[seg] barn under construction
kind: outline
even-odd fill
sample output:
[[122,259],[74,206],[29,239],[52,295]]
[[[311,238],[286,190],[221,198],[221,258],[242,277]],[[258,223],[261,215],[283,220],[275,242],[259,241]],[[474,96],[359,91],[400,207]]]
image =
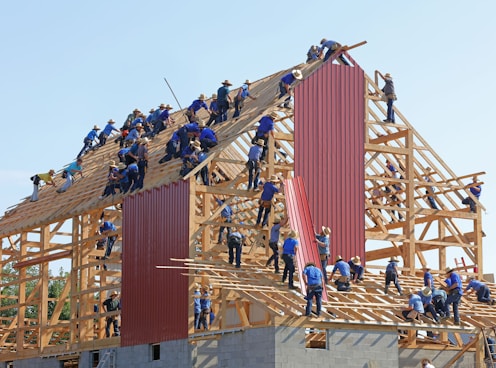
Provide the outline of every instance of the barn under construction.
[[[0,367],[416,367],[426,357],[437,367],[492,367],[487,338],[495,335],[496,317],[493,307],[465,296],[460,306],[461,324],[457,326],[449,319],[437,325],[428,318],[408,323],[400,314],[408,299],[393,292],[384,293],[384,270],[390,256],[401,259],[401,286],[418,290],[423,286],[422,267],[433,258],[438,264],[430,264],[438,287],[444,283],[446,266],[454,267],[462,277],[474,276],[484,281],[495,294],[496,287],[483,272],[482,206],[469,190],[472,177],[485,173],[454,173],[395,105],[396,123],[384,122],[386,111],[379,70],[368,76],[351,54],[352,46],[338,49],[326,63],[319,60],[282,70],[252,83],[249,91],[257,100],[247,100],[240,116],[213,126],[220,143],[209,151],[207,158],[185,176],[180,175],[181,159],[158,163],[174,130],[185,121],[184,110],[172,114],[177,124],[161,132],[149,144],[149,162],[143,190],[99,199],[106,182],[109,161],[117,159],[118,146],[111,142],[84,156],[84,176],[63,194],[48,185],[41,188],[38,202],[24,201],[6,211],[0,221],[2,284],[1,302]],[[358,255],[366,267],[364,282],[352,285],[351,292],[339,292],[331,281],[327,286],[320,318],[304,316],[306,302],[301,273],[306,262],[320,263],[314,238],[321,226],[331,227],[331,264],[338,254],[347,260]],[[269,137],[261,181],[275,175],[285,186],[275,197],[267,228],[256,226],[260,193],[248,189],[247,154],[261,117],[276,113],[274,136]],[[268,245],[270,225],[281,216],[290,218],[287,228],[299,231],[300,250],[297,255],[296,290],[290,290],[266,263],[272,252]],[[214,318],[207,330],[194,329],[194,292],[198,285],[208,285]],[[219,227],[237,227],[245,236],[240,269],[229,264],[226,242],[218,243]],[[117,241],[108,259],[96,246],[102,213],[117,226]],[[281,77],[295,68],[301,70],[304,77],[294,85],[292,105],[285,107],[277,92]],[[100,305],[113,291],[120,294],[122,311],[105,312]],[[116,316],[120,322],[120,336],[105,337],[106,318]],[[66,275],[51,275],[50,265],[63,259],[71,266]],[[228,205],[234,210],[232,223],[223,222],[220,213]],[[208,167],[210,185],[204,185],[197,174]],[[476,212],[461,203],[466,196],[474,200]],[[55,297],[50,288],[56,280],[62,288]],[[463,252],[463,261],[453,258],[453,251]],[[386,159],[397,168],[394,174],[386,164]],[[201,111],[200,118],[208,120],[207,111]]]

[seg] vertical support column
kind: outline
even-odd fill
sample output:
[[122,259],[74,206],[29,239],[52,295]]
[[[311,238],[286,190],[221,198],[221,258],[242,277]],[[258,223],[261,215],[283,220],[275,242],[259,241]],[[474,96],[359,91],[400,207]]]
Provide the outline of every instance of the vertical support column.
[[[81,246],[74,246],[72,251],[71,270],[70,269],[71,277],[71,285],[70,308],[70,313],[71,317],[70,324],[70,341],[71,345],[77,344],[80,340],[79,321],[78,319],[79,315],[80,294],[76,291],[80,290],[80,281],[81,259]],[[73,223],[72,239],[73,243],[75,240],[75,236],[74,225]]]
[[[188,236],[189,242],[189,246],[188,255],[190,259],[194,259],[196,255],[196,237],[194,237],[197,227],[195,220],[196,216],[196,181],[194,177],[189,179],[189,204],[185,204],[189,206],[189,232]],[[188,276],[189,290],[190,301],[188,305],[188,334],[195,333],[194,318],[194,300],[193,295],[195,287],[195,276]],[[202,256],[207,249],[205,239],[205,233],[208,231],[205,229],[202,236],[202,242],[201,246],[202,250]],[[205,201],[204,206],[203,211],[205,211]],[[204,200],[206,196],[204,193]]]
[[480,206],[476,206],[476,211],[477,217],[474,221],[474,235],[475,235],[473,251],[475,255],[475,258],[477,266],[477,273],[480,278],[484,277],[483,276],[483,261],[482,257],[483,253],[482,240],[482,223],[481,210]]
[[[38,344],[41,350],[48,346],[50,338],[50,334],[48,328],[48,299],[49,277],[49,262],[43,262],[40,266],[40,270],[41,282],[39,296],[39,303],[38,318],[40,327]],[[48,226],[41,227],[40,244],[40,255],[45,256],[49,248],[50,238],[50,230]]]
[[407,181],[405,195],[406,193],[406,201],[405,205],[407,209],[405,216],[406,220],[403,229],[404,232],[409,241],[406,248],[409,251],[404,254],[405,258],[405,266],[409,268],[409,275],[415,275],[415,256],[416,252],[415,225],[415,211],[411,210],[415,208],[415,202],[414,179],[415,175],[414,166],[413,134],[411,130],[408,130],[406,138],[406,147],[408,152],[405,158],[405,174]]
[[[19,306],[17,316],[16,346],[17,354],[22,355],[24,348],[24,333],[26,306],[26,282],[19,282],[18,289],[18,302]],[[27,242],[27,235],[24,231],[20,236],[19,247],[19,258],[21,261],[26,253],[26,248],[24,244]],[[19,275],[18,280],[25,280],[27,272],[26,266],[19,269]]]

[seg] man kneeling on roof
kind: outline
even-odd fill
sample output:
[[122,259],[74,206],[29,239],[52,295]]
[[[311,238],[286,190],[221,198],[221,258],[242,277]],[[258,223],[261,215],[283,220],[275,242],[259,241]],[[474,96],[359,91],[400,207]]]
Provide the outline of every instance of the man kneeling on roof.
[[348,263],[350,267],[350,276],[353,283],[358,283],[356,284],[363,282],[364,267],[362,266],[361,261],[359,256],[356,256],[351,258],[351,259]]
[[348,263],[344,261],[339,254],[336,258],[336,262],[332,271],[330,278],[332,280],[334,276],[335,272],[339,270],[341,276],[333,282],[337,285],[336,286],[338,291],[351,291],[350,282],[350,267]]
[[420,296],[416,293],[414,289],[408,289],[406,294],[409,296],[408,306],[402,310],[402,314],[407,322],[412,322],[415,320],[420,321],[420,314],[424,314],[424,309],[422,301]]

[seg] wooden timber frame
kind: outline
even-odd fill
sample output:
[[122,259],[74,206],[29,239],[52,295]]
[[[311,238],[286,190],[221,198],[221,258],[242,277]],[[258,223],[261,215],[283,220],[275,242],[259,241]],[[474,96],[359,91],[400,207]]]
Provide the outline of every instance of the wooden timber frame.
[[[279,107],[282,101],[274,98],[278,82],[287,69],[254,82],[250,90],[257,100],[247,102],[240,117],[214,127],[220,143],[210,151],[208,158],[184,178],[179,177],[180,160],[173,160],[164,165],[157,164],[174,129],[168,129],[155,138],[149,148],[150,160],[144,191],[180,180],[189,178],[191,189],[190,259],[177,259],[177,265],[190,280],[190,341],[213,338],[219,333],[272,325],[283,325],[324,330],[334,328],[365,330],[387,329],[401,334],[400,347],[476,352],[478,361],[483,361],[483,330],[496,325],[496,318],[486,306],[465,297],[461,307],[462,325],[435,325],[426,320],[420,325],[405,322],[398,315],[406,299],[383,294],[383,274],[385,262],[390,256],[399,256],[403,261],[402,287],[419,288],[422,284],[420,267],[426,265],[426,252],[436,252],[438,264],[433,271],[441,282],[451,249],[460,249],[471,262],[460,273],[482,277],[482,204],[477,201],[477,213],[471,213],[460,201],[470,195],[467,181],[474,174],[458,176],[441,159],[406,119],[395,104],[396,124],[384,123],[386,108],[375,73],[375,80],[366,75],[365,172],[366,262],[382,261],[382,265],[367,265],[366,282],[353,286],[353,293],[337,292],[333,285],[326,286],[329,299],[323,306],[323,320],[301,317],[306,301],[298,291],[289,291],[279,283],[280,277],[264,265],[271,251],[268,245],[269,229],[253,227],[257,215],[259,193],[246,190],[247,177],[246,158],[257,123],[262,116],[275,110],[278,115],[274,137],[269,139],[267,159],[261,175],[263,180],[274,174],[283,179],[292,179],[294,158],[293,109]],[[31,203],[26,199],[6,212],[0,223],[2,272],[11,266],[19,272],[14,276],[2,273],[2,311],[10,311],[11,317],[2,317],[0,360],[5,361],[38,356],[53,356],[120,345],[120,337],[104,338],[104,319],[112,313],[102,313],[101,303],[111,291],[119,291],[121,279],[120,250],[120,228],[111,258],[105,261],[109,269],[103,269],[102,251],[95,249],[101,211],[105,210],[105,218],[120,226],[122,194],[98,200],[104,186],[107,163],[115,158],[116,146],[110,143],[84,157],[85,176],[63,194],[56,194],[53,188],[42,187],[39,202]],[[199,284],[212,286],[212,306],[217,318],[208,332],[193,329],[193,291]],[[230,266],[227,261],[226,243],[216,244],[220,225],[235,227],[246,235],[241,270]],[[50,282],[61,277],[50,275],[48,266],[60,258],[71,265],[59,298],[55,300],[48,293]],[[235,211],[232,224],[223,223],[219,216],[223,208],[214,199],[220,198]],[[285,215],[285,197],[279,193],[269,220]],[[203,166],[208,166],[212,184],[206,187],[194,178]],[[305,78],[322,65],[318,62],[298,65]],[[394,184],[398,187],[394,202],[383,193],[385,188]],[[396,179],[384,164],[387,158],[398,168],[400,176]],[[426,187],[437,188],[428,195],[434,197],[439,210],[430,209]],[[70,320],[60,320],[61,310],[67,302],[70,307]],[[473,334],[475,343],[464,344],[460,333]],[[26,318],[26,309],[37,309],[37,318]],[[181,111],[173,115],[178,125],[185,121]],[[416,331],[435,331],[435,340]],[[50,316],[47,310],[48,303],[56,303]],[[9,287],[15,291],[14,296],[3,292]],[[36,272],[28,272],[29,267],[37,267]],[[495,293],[495,285],[487,283]],[[467,271],[476,267],[477,273]],[[428,174],[432,182],[424,180]]]

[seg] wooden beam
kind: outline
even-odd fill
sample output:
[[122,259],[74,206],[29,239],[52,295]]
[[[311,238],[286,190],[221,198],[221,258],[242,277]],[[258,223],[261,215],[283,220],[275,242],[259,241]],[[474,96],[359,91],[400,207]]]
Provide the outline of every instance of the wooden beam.
[[67,258],[71,256],[72,254],[72,250],[65,250],[67,251],[63,251],[31,259],[25,261],[17,262],[13,267],[17,269],[23,268],[48,262],[56,260],[63,258]]

